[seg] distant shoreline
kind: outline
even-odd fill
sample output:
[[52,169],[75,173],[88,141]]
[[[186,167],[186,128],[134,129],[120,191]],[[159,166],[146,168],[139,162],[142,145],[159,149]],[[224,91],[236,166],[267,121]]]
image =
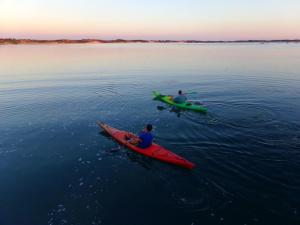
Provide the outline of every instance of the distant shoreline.
[[190,40],[134,40],[116,39],[112,40],[90,39],[80,39],[76,40],[66,39],[48,40],[30,39],[21,39],[5,38],[1,39],[0,37],[0,45],[7,45],[30,44],[94,44],[117,43],[263,43],[300,43],[300,39],[267,40],[241,40],[225,41],[219,40],[221,41],[210,41]]

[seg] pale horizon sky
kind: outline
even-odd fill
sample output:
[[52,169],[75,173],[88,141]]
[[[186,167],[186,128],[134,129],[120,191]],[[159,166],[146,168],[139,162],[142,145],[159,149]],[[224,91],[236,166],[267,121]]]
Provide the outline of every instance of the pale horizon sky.
[[113,39],[121,38],[128,39],[166,39],[181,40],[186,39],[207,40],[235,40],[258,39],[300,39],[300,0],[254,0],[250,1],[240,0],[160,0],[91,0],[87,1],[79,0],[42,0],[0,0],[0,38],[57,39],[61,38],[76,39],[86,38]]

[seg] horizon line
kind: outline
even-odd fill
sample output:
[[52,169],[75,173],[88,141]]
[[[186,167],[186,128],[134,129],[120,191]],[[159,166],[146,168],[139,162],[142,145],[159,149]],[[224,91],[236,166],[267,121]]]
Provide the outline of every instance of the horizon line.
[[246,42],[300,42],[300,38],[288,39],[246,39],[224,40],[209,40],[187,39],[183,39],[179,40],[169,39],[127,39],[118,38],[114,39],[104,39],[90,38],[70,39],[66,38],[56,39],[49,39],[15,38],[0,38],[0,44],[15,44],[38,43],[75,43],[88,43],[92,42],[103,43],[131,43],[135,42],[136,43],[169,43],[236,43],[241,42],[239,43]]

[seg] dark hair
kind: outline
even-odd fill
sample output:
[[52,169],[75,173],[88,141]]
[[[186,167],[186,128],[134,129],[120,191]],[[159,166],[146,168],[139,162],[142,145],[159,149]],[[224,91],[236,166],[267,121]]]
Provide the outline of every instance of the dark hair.
[[182,94],[182,90],[179,90],[178,93],[180,96]]
[[147,130],[150,131],[152,130],[153,126],[151,124],[147,124],[146,127]]

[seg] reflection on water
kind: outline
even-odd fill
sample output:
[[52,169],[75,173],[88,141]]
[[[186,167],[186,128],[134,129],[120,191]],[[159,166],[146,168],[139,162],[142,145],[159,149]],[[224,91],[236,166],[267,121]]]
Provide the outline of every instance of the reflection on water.
[[[296,44],[149,44],[116,44],[80,45],[46,45],[0,46],[0,178],[1,182],[0,199],[0,216],[2,225],[22,224],[125,224],[186,224],[296,224],[300,222],[299,211],[300,193],[299,160],[300,138],[300,46]],[[155,141],[197,164],[196,170],[190,172],[136,154],[120,146],[115,142],[99,133],[95,120],[101,120],[121,129],[137,132],[148,122],[155,124]],[[172,108],[164,103],[152,100],[152,90],[158,90],[165,94],[176,94],[178,89],[198,92],[188,97],[203,102],[208,109],[207,115],[189,111],[172,112]]]

